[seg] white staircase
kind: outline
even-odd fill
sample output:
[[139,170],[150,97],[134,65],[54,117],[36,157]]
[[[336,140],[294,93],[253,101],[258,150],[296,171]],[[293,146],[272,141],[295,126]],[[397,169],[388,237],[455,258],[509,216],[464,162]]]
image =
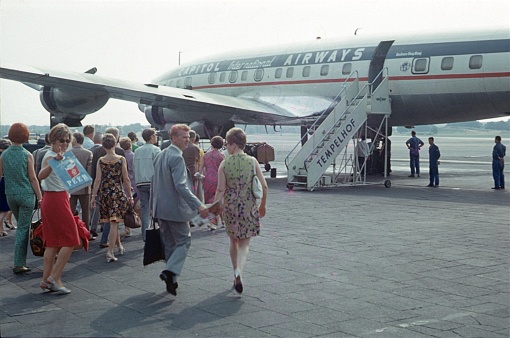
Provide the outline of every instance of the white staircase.
[[[356,77],[347,79],[338,97],[340,101],[320,124],[311,126],[313,133],[293,158],[291,160],[292,150],[286,160],[288,175],[287,187],[292,188],[296,186],[302,186],[311,191],[319,184],[325,172],[345,148],[357,132],[366,122],[368,114],[383,114],[388,117],[391,109],[389,100],[388,79],[387,75],[383,78],[376,90],[372,93],[371,85],[367,84],[360,89],[357,73]],[[383,75],[384,69],[379,76]],[[317,121],[322,120],[320,116]]]

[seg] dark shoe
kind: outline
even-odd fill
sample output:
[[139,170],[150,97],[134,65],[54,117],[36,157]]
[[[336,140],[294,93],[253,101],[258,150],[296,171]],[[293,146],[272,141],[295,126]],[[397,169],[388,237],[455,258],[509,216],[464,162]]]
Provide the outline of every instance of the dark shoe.
[[500,187],[493,187],[490,189],[496,190],[500,190]]
[[175,296],[176,296],[176,283],[173,282],[173,276],[176,275],[172,272],[167,270],[163,270],[160,275],[160,279],[166,283],[166,288],[167,292]]
[[243,285],[241,280],[241,276],[240,275],[236,277],[235,276],[234,283],[234,288],[238,294],[242,294],[243,290]]
[[93,237],[97,238],[98,237],[98,233],[94,230],[92,230],[90,231],[91,237]]
[[433,187],[437,188],[439,187],[439,184],[438,184]]
[[505,187],[503,186],[501,186],[500,189],[505,189]]
[[407,177],[414,177],[416,176],[412,174]]
[[108,243],[100,243],[99,246],[101,248],[108,248],[109,247]]
[[420,177],[419,173],[418,175],[417,173],[417,177]]
[[32,270],[28,267],[22,266],[16,266],[18,267],[14,267],[13,270],[14,273],[17,274],[25,273],[30,271]]
[[434,187],[434,185],[430,184],[425,187]]

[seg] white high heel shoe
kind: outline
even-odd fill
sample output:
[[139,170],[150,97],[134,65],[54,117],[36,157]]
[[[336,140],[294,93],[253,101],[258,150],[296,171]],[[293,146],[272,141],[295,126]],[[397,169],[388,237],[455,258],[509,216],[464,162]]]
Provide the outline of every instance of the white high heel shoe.
[[106,260],[109,264],[109,262],[114,262],[118,261],[118,258],[115,257],[113,253],[107,253],[106,256]]

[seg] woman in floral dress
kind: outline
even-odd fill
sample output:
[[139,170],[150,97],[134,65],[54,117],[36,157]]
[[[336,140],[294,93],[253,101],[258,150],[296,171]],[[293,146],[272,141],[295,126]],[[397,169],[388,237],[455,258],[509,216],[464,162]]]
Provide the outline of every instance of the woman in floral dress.
[[[256,159],[244,153],[244,148],[246,144],[246,135],[241,128],[232,128],[227,132],[226,139],[229,157],[221,163],[218,173],[218,185],[215,200],[223,200],[226,232],[230,239],[230,252],[231,260],[234,271],[234,287],[237,293],[241,294],[243,290],[242,274],[249,250],[249,243],[251,238],[260,234],[260,218],[264,217],[266,212],[266,202],[268,191],[267,184]],[[254,175],[254,168],[263,188],[263,195],[259,206],[252,192],[252,182]]]
[[100,217],[100,222],[110,222],[110,231],[108,239],[108,251],[106,255],[107,262],[114,262],[118,260],[114,254],[115,245],[117,244],[119,255],[124,255],[124,249],[121,243],[118,228],[118,224],[123,222],[124,217],[130,203],[133,204],[133,199],[131,195],[127,196],[124,191],[131,191],[131,186],[125,157],[115,154],[116,139],[113,134],[106,133],[103,137],[102,144],[107,154],[98,160],[96,177],[92,194],[92,208],[96,207],[95,202],[95,198],[99,191]]

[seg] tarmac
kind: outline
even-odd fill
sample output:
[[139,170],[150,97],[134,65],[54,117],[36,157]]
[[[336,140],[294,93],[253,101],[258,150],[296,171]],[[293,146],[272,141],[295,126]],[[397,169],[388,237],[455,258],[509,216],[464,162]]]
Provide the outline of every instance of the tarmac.
[[243,274],[244,292],[240,297],[232,290],[233,276],[229,255],[229,241],[223,229],[210,231],[205,228],[192,228],[192,243],[175,297],[166,292],[165,285],[158,277],[165,264],[158,262],[143,268],[143,244],[139,230],[134,230],[134,236],[123,240],[126,253],[115,263],[106,263],[105,250],[99,248],[98,241],[92,242],[89,252],[80,251],[73,254],[63,273],[64,284],[73,291],[68,295],[45,294],[40,288],[43,260],[28,253],[28,264],[33,271],[22,275],[12,274],[14,230],[0,240],[0,292],[1,296],[0,327],[2,337],[357,337],[509,337],[510,191],[491,191],[490,164],[486,170],[440,173],[443,184],[438,188],[426,188],[428,177],[408,178],[404,163],[400,170],[396,161],[390,189],[384,188],[382,177],[368,177],[375,184],[316,189],[313,193],[302,189],[287,190],[285,177],[268,178],[269,192],[267,212],[260,236],[252,239],[248,261]]

